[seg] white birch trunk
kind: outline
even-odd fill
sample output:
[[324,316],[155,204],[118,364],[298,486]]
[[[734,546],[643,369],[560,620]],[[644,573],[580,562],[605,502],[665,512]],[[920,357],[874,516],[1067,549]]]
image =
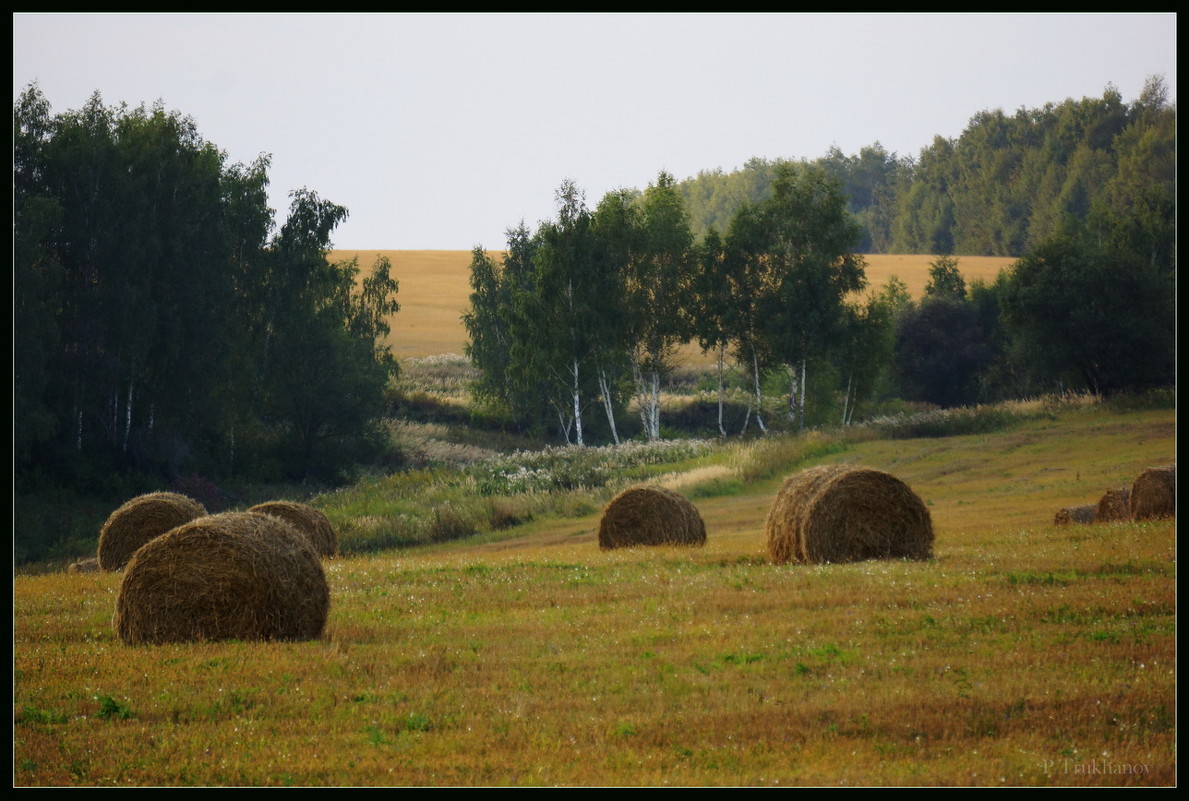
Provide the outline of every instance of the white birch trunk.
[[650,411],[650,425],[651,423],[650,439],[656,441],[660,439],[660,427],[659,423],[660,411],[660,377],[658,372],[653,370],[651,384]]
[[575,430],[576,442],[579,447],[584,445],[581,415],[581,404],[579,380],[579,362],[576,356],[573,360],[572,371],[573,382],[571,391],[573,408],[573,417]]
[[795,365],[790,371],[790,389],[788,413],[788,419],[791,425],[796,423],[798,404],[798,377]]
[[767,434],[767,429],[762,419],[762,392],[759,372],[758,367],[758,355],[753,346],[753,374],[755,397],[755,414],[758,425],[762,433]]
[[805,426],[805,410],[807,383],[807,360],[803,357],[801,365],[800,393],[799,402],[799,420],[798,425],[799,429],[803,430]]
[[619,446],[620,440],[617,431],[611,394],[605,371],[600,369],[598,376],[598,381],[603,400],[604,408],[610,428],[614,444]]
[[725,387],[724,376],[724,352],[725,346],[720,346],[717,353],[718,397],[718,428],[721,437],[726,437],[726,432],[724,426]]

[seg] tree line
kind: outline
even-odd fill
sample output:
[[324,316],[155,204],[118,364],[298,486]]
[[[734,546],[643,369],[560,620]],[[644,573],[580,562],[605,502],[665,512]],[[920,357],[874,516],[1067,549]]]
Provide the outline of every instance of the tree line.
[[[855,213],[855,191],[828,162],[777,161],[753,164],[752,175],[771,172],[763,192],[738,195],[730,216],[696,234],[687,190],[664,171],[644,192],[617,189],[589,209],[579,188],[567,180],[557,192],[558,214],[531,232],[523,223],[509,232],[507,250],[499,261],[481,246],[473,250],[467,352],[480,374],[478,398],[524,430],[555,428],[564,443],[586,444],[592,422],[607,441],[620,442],[623,415],[634,406],[640,434],[651,440],[662,436],[660,392],[679,347],[695,342],[715,360],[718,434],[768,431],[772,394],[787,399],[776,423],[785,428],[844,423],[912,401],[948,407],[1069,390],[1106,395],[1175,385],[1175,196],[1160,176],[1175,162],[1175,146],[1164,141],[1167,106],[1155,100],[1160,86],[1149,84],[1150,92],[1101,143],[1117,153],[1132,153],[1078,215],[1066,208],[1034,244],[1012,239],[1021,258],[993,281],[965,284],[957,257],[938,246],[923,298],[914,301],[895,277],[883,287],[868,287],[859,247],[866,243],[862,213]],[[729,384],[747,397],[730,433],[726,415]]]
[[133,471],[170,479],[187,470],[213,477],[302,480],[335,476],[377,448],[376,422],[384,409],[384,389],[398,365],[385,344],[398,287],[384,258],[363,272],[356,261],[329,263],[330,235],[349,212],[306,188],[291,192],[287,218],[277,227],[267,201],[269,157],[238,164],[200,136],[192,119],[157,106],[106,106],[97,93],[81,108],[57,114],[34,83],[14,103],[14,460],[18,484],[101,487],[115,474]]
[[[837,179],[862,230],[858,251],[868,253],[927,253],[1017,257],[1057,235],[1072,222],[1085,224],[1097,208],[1133,216],[1135,224],[1149,226],[1153,246],[1167,259],[1176,238],[1169,211],[1176,199],[1176,111],[1163,78],[1154,75],[1148,79],[1138,99],[1127,104],[1112,85],[1098,98],[1071,99],[1009,114],[1001,110],[979,111],[956,140],[938,136],[914,157],[888,152],[878,141],[849,157],[836,147],[812,162]],[[711,228],[724,232],[732,215],[742,204],[759,202],[769,194],[776,163],[756,157],[736,171],[708,170],[678,184],[688,208],[694,236],[703,237]]]

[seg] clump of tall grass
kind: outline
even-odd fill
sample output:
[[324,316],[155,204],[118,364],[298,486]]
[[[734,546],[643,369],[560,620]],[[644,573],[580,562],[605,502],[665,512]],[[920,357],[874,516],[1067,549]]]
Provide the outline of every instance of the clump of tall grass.
[[408,394],[419,392],[465,401],[469,399],[469,388],[479,374],[467,357],[458,354],[449,353],[418,358],[402,359],[398,387]]
[[479,492],[485,495],[513,495],[600,488],[620,481],[642,478],[648,474],[650,467],[691,460],[709,453],[712,446],[705,440],[668,440],[651,443],[629,442],[617,446],[587,447],[568,446],[547,448],[537,451],[520,451],[475,465],[470,471]]
[[988,433],[1037,419],[1054,419],[1061,412],[1092,407],[1101,401],[1097,396],[1072,393],[1051,395],[1030,399],[975,406],[936,409],[910,414],[901,414],[876,418],[863,425],[885,437],[895,439],[941,437]]
[[536,451],[521,451],[446,468],[425,468],[378,477],[320,496],[317,502],[336,526],[342,553],[360,553],[454,540],[503,529],[537,518],[554,514],[570,516],[592,512],[616,492],[632,483],[692,462],[712,451],[711,443],[698,440],[679,440],[650,443],[635,442],[595,448],[557,447]]
[[790,469],[806,462],[840,452],[845,449],[845,445],[836,437],[821,431],[810,431],[801,434],[771,436],[751,441],[736,448],[730,457],[730,464],[740,479],[746,483],[764,480],[782,474]]

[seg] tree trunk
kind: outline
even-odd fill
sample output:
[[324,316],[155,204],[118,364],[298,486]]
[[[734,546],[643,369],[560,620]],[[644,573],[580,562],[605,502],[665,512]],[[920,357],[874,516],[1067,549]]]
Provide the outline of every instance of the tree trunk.
[[717,357],[718,393],[718,426],[720,437],[726,437],[724,422],[725,387],[724,376],[724,354],[725,346],[720,346],[718,350]]
[[801,367],[800,393],[799,404],[799,419],[798,426],[800,430],[804,430],[805,424],[805,411],[807,388],[807,361],[803,356]]
[[841,423],[844,427],[848,425],[848,410],[850,406],[850,397],[852,389],[853,376],[853,372],[848,375],[848,383],[844,395],[842,413]]
[[761,433],[767,434],[767,429],[762,419],[762,393],[758,362],[758,356],[753,345],[752,351],[753,359],[753,373],[755,397],[755,416]]
[[618,434],[614,413],[614,409],[609,384],[604,370],[600,369],[598,376],[598,382],[603,399],[604,407],[614,444],[619,446],[620,442]]
[[576,356],[573,360],[572,371],[573,382],[571,391],[573,408],[573,418],[575,430],[576,444],[584,447],[583,431],[581,415],[581,404],[579,378],[579,362]]

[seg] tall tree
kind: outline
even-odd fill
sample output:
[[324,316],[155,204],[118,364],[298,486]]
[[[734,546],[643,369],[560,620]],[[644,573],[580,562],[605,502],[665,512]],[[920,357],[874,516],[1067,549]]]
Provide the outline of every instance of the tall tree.
[[859,229],[836,182],[819,169],[787,163],[779,165],[771,196],[761,207],[767,239],[765,255],[772,282],[763,304],[763,325],[773,353],[790,370],[790,421],[804,427],[807,386],[807,366],[810,359],[825,356],[841,334],[846,296],[862,289],[866,283],[864,260],[852,252],[859,239]]
[[689,310],[691,306],[690,277],[693,239],[682,198],[671,175],[661,171],[655,184],[649,186],[642,198],[640,220],[642,231],[640,250],[637,257],[628,261],[626,275],[626,300],[631,331],[633,371],[637,400],[645,433],[649,440],[660,439],[660,391],[662,379],[672,370],[672,359],[678,345],[690,338]]
[[763,390],[764,376],[773,363],[770,344],[765,335],[765,313],[768,297],[776,283],[770,271],[771,262],[767,257],[767,234],[765,220],[758,205],[744,205],[732,217],[726,240],[722,262],[723,277],[728,287],[732,302],[723,319],[726,334],[733,344],[736,361],[745,366],[751,386],[749,407],[740,434],[746,431],[753,413],[761,433],[768,432],[763,417]]
[[693,331],[703,352],[713,352],[715,356],[717,393],[717,424],[720,437],[727,434],[724,421],[724,408],[726,396],[726,370],[728,350],[731,344],[730,318],[734,303],[731,284],[726,273],[726,253],[725,244],[716,229],[709,229],[696,251],[692,286],[693,314]]
[[585,444],[583,414],[586,406],[597,391],[592,389],[593,381],[586,368],[593,345],[592,333],[597,325],[600,286],[592,260],[591,216],[581,192],[573,181],[566,180],[557,191],[558,217],[541,224],[534,238],[532,291],[518,294],[515,339],[520,342],[519,354],[526,373],[547,376],[550,381],[546,396],[555,414],[566,443]]
[[965,281],[959,269],[959,259],[944,254],[930,263],[929,272],[930,277],[924,289],[925,297],[947,297],[960,301],[966,299],[966,290]]
[[327,261],[332,230],[347,216],[347,209],[324,200],[308,189],[292,191],[289,216],[272,243],[269,275],[271,296],[264,320],[267,337],[264,372],[269,412],[281,427],[291,477],[332,477],[379,440],[375,426],[383,409],[383,390],[398,366],[383,341],[388,332],[387,317],[399,310],[395,298],[398,289],[386,258],[378,258],[369,276],[359,283],[357,260],[335,263]]
[[1007,328],[1016,342],[1048,380],[1049,386],[1078,386],[1095,393],[1107,394],[1175,383],[1175,339],[1176,321],[1174,279],[1149,260],[1144,252],[1103,242],[1091,231],[1052,239],[1014,264],[1002,301]]
[[628,284],[633,265],[641,256],[644,247],[637,193],[630,190],[616,190],[606,194],[597,207],[592,219],[592,237],[594,250],[591,277],[599,284],[601,299],[598,315],[592,319],[592,359],[598,385],[598,393],[603,405],[613,442],[619,445],[620,439],[616,417],[624,403],[626,376],[629,371],[629,353],[633,334]]

